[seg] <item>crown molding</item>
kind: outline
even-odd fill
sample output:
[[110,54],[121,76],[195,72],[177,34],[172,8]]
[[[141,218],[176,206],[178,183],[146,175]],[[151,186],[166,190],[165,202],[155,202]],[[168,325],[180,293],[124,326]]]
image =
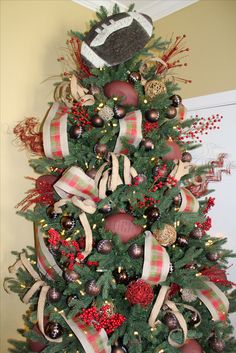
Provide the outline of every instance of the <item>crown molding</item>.
[[[135,2],[135,7],[137,11],[144,13],[148,15],[155,21],[171,14],[193,4],[200,0],[140,0]],[[72,1],[90,9],[96,11],[100,6],[104,6],[110,11],[116,2],[119,5],[122,11],[126,11],[130,3],[133,3],[133,1],[121,0],[72,0]]]

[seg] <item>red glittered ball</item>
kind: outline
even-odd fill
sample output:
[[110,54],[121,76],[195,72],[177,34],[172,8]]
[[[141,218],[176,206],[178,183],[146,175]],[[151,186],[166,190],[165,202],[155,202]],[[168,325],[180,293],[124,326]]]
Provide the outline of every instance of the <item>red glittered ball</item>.
[[171,140],[168,140],[166,143],[170,150],[167,154],[162,157],[163,161],[172,160],[178,160],[182,158],[182,153],[178,144],[175,142]]
[[110,98],[114,97],[122,99],[122,103],[121,101],[122,106],[130,105],[134,106],[138,106],[138,94],[132,84],[122,81],[117,80],[109,83],[105,84],[104,88],[104,92],[106,96]]
[[147,283],[143,280],[141,279],[130,283],[128,286],[125,294],[128,301],[133,305],[138,304],[142,306],[143,307],[145,307],[152,303],[153,299],[154,299],[154,295],[152,287]]
[[180,351],[183,353],[203,353],[203,349],[202,348],[198,342],[199,341],[197,341],[193,339],[188,339],[190,340],[187,340],[185,344],[180,348]]

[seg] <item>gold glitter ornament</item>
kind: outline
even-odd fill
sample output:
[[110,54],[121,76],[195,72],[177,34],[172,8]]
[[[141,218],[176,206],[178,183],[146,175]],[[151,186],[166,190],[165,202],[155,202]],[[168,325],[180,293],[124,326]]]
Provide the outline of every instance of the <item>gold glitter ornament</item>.
[[145,95],[150,99],[152,99],[161,94],[166,93],[166,87],[164,82],[163,81],[155,80],[150,80],[152,81],[147,81],[144,88],[145,90]]
[[153,235],[160,245],[164,246],[168,246],[174,244],[176,240],[177,236],[176,230],[175,230],[174,226],[167,224],[166,224],[163,229],[156,229],[153,233]]

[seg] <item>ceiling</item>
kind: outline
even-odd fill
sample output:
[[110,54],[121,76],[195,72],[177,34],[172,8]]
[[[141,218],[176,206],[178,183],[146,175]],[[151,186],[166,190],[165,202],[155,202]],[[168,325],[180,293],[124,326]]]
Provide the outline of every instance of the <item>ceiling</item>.
[[117,3],[122,11],[126,11],[129,5],[130,4],[135,3],[135,9],[140,12],[149,15],[154,21],[164,17],[184,8],[195,3],[200,0],[71,0],[81,5],[93,10],[97,10],[101,6],[105,6],[108,10],[112,9],[113,5]]

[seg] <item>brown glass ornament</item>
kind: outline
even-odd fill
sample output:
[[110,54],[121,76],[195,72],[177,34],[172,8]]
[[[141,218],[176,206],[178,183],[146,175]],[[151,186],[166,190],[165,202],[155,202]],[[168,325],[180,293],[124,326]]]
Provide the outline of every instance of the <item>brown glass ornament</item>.
[[70,137],[77,140],[78,139],[82,136],[83,130],[82,126],[80,125],[74,125],[76,126],[72,126],[69,131],[69,133]]
[[188,241],[187,238],[186,238],[183,236],[178,236],[177,238],[177,242],[180,247],[186,247],[188,245]]
[[72,270],[68,269],[67,268],[64,272],[64,277],[67,282],[74,282],[78,280],[79,278],[79,274],[76,272]]
[[175,94],[176,95],[172,95],[170,98],[171,102],[172,100],[172,104],[174,107],[178,107],[182,102],[182,99],[179,95]]
[[55,288],[50,288],[48,291],[47,295],[48,299],[51,302],[49,303],[54,303],[58,302],[61,298],[61,293]]
[[174,272],[175,271],[175,267],[173,263],[170,262],[169,268],[169,272],[170,274]]
[[149,109],[149,110],[145,112],[145,117],[148,122],[153,123],[157,122],[160,116],[160,114],[158,110],[156,109]]
[[168,170],[167,169],[162,167],[163,166],[155,166],[152,171],[154,177],[155,176],[159,175],[160,178],[164,178],[167,177],[168,173]]
[[141,80],[141,75],[138,71],[136,72],[131,72],[128,77],[128,81],[133,84],[136,83],[136,82]]
[[106,144],[103,144],[97,143],[94,148],[94,152],[95,152],[97,156],[101,157],[105,157],[106,156],[108,152],[108,148]]
[[206,256],[209,261],[214,262],[218,260],[219,256],[220,255],[216,252],[210,252],[206,254]]
[[63,229],[68,230],[68,231],[73,229],[75,226],[75,219],[73,217],[69,216],[63,216],[60,221],[61,223],[61,227],[62,225]]
[[99,212],[103,214],[108,214],[112,211],[112,207],[111,207],[110,203],[107,203],[107,204],[100,208],[99,207]]
[[173,202],[175,206],[180,207],[182,201],[182,197],[180,193],[174,197]]
[[113,109],[114,114],[114,118],[116,119],[120,119],[124,118],[126,114],[126,110],[124,106],[119,105],[115,105]]
[[117,284],[125,284],[125,285],[129,283],[130,281],[130,279],[126,271],[123,269],[117,268],[119,269],[117,269],[113,271],[113,275],[115,279]]
[[193,312],[189,320],[188,319],[188,324],[190,327],[194,327],[196,325],[200,322],[200,318],[198,314],[195,312]]
[[61,337],[63,333],[63,329],[61,325],[59,323],[55,322],[52,322],[50,321],[46,324],[45,329],[45,334],[51,338],[52,339],[56,339]]
[[137,244],[133,244],[129,247],[128,252],[129,256],[133,259],[138,259],[142,257],[143,257],[144,251],[144,250],[143,246]]
[[173,330],[177,328],[178,326],[178,321],[175,315],[170,312],[168,312],[164,315],[163,322],[169,329],[169,330]]
[[67,300],[67,304],[69,304],[73,305],[73,303],[74,303],[79,299],[77,295],[73,294],[75,295],[72,295],[68,296]]
[[150,206],[145,210],[145,214],[147,217],[147,219],[149,223],[153,223],[158,220],[159,220],[160,216],[160,211],[158,207],[154,206]]
[[54,220],[58,217],[58,213],[55,212],[54,207],[52,204],[51,206],[47,207],[46,211],[47,215],[49,218]]
[[104,126],[104,120],[98,115],[96,115],[91,118],[91,122],[93,127],[100,128]]
[[202,230],[200,228],[196,228],[190,233],[190,237],[193,239],[201,239],[203,235]]
[[173,106],[169,106],[167,109],[165,114],[168,119],[174,119],[176,117],[177,113],[177,111],[175,107]]
[[86,173],[91,179],[95,179],[96,173],[97,175],[97,169],[95,168],[91,168],[87,170]]
[[192,160],[192,156],[189,152],[185,152],[183,153],[182,154],[182,159],[181,157],[182,162],[191,162]]
[[112,250],[113,246],[112,247],[112,242],[109,240],[104,239],[104,240],[99,241],[97,245],[97,251],[102,254],[105,255],[109,254]]
[[154,148],[154,144],[152,140],[153,139],[147,138],[145,139],[143,139],[142,142],[142,146],[144,146],[145,150],[148,151],[153,150]]
[[54,245],[50,243],[48,244],[48,248],[51,254],[56,257],[57,255],[58,257],[59,253],[60,243]]
[[85,283],[85,292],[90,296],[98,296],[101,290],[101,289],[97,284],[95,280],[90,280]]
[[210,346],[212,350],[218,353],[223,352],[225,348],[225,344],[223,340],[217,339],[216,336],[212,336],[208,341],[209,342],[209,346]]
[[128,350],[126,346],[122,345],[118,345],[116,346],[112,346],[112,350],[111,353],[128,353]]

